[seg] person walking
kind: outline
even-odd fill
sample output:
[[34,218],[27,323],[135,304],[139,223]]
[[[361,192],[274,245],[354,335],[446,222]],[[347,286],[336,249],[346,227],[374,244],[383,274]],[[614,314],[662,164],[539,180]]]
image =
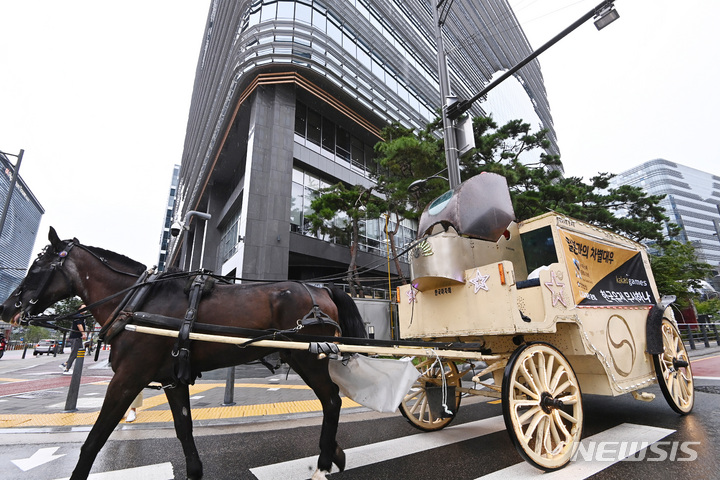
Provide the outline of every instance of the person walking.
[[142,390],[134,400],[130,406],[126,416],[125,422],[129,423],[134,422],[137,417],[137,408],[141,407],[143,403],[143,395]]
[[[71,344],[71,352],[67,361],[59,366],[64,369],[63,373],[67,375],[72,374],[71,367],[77,356],[78,351],[82,347],[84,339],[86,338],[86,330],[83,314],[77,314],[74,318],[69,336],[69,340]],[[84,309],[86,305],[81,305],[80,310]]]

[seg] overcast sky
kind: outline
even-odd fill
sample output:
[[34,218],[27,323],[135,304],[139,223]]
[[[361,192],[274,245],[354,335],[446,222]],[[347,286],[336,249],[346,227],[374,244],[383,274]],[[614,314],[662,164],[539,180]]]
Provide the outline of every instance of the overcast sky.
[[[78,237],[81,242],[114,250],[151,266],[157,262],[161,229],[173,165],[180,162],[196,65],[210,0],[49,1],[0,1],[0,150],[11,153],[26,150],[20,173],[45,209],[35,250],[46,244],[48,226],[53,225],[62,238]],[[708,0],[616,0],[620,19],[599,33],[590,21],[539,57],[567,175],[589,177],[600,171],[619,172],[651,159],[664,158],[719,175],[720,153],[714,142],[719,105],[717,52],[720,2]],[[510,0],[535,49],[595,6],[600,0]]]
[[47,243],[48,226],[54,226],[61,238],[77,237],[84,244],[107,248],[149,265],[157,264],[162,223],[164,219],[173,166],[180,163],[197,60],[209,8],[210,0],[52,1],[48,0],[0,1],[0,150],[11,153],[25,150],[20,173],[46,211],[40,226],[35,252]]
[[[588,178],[599,172],[619,173],[649,160],[662,158],[720,176],[720,152],[713,139],[717,137],[720,98],[717,81],[720,71],[717,56],[720,40],[717,23],[720,18],[720,2],[708,0],[615,0],[615,6],[621,18],[599,32],[590,20],[539,56],[566,174]],[[537,49],[597,5],[601,1],[553,0],[509,0],[533,47]]]

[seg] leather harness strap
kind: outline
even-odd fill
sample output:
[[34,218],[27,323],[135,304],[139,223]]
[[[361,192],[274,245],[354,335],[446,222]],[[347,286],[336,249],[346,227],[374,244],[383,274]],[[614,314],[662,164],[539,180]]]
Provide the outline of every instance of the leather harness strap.
[[207,275],[198,275],[194,279],[190,288],[189,297],[189,306],[186,312],[185,317],[179,331],[176,343],[173,349],[172,354],[176,359],[174,372],[177,382],[184,384],[194,384],[196,376],[192,372],[190,361],[190,345],[191,341],[189,336],[193,329],[193,326],[197,318],[198,308],[202,295],[203,287],[207,279]]
[[[342,330],[339,324],[322,311],[318,305],[313,294],[306,284],[301,282],[297,282],[303,286],[310,296],[313,306],[311,310],[302,319],[298,320],[296,329],[298,331],[307,326],[314,325],[323,325],[328,324],[334,326],[337,332],[337,336],[342,336]],[[331,290],[327,289],[331,297],[332,297]]]
[[103,326],[98,336],[103,342],[108,343],[118,334],[124,330],[126,325],[130,322],[135,311],[142,306],[154,282],[160,275],[151,270],[146,270],[141,275],[136,282],[134,287],[128,292],[111,316],[109,321]]

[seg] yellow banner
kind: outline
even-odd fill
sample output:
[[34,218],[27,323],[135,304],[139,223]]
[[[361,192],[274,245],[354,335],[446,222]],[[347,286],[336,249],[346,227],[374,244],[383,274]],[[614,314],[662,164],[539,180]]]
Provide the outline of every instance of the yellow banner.
[[565,261],[569,273],[575,305],[623,305],[654,304],[654,299],[645,268],[639,251],[618,246],[611,246],[586,237],[559,229],[565,255]]

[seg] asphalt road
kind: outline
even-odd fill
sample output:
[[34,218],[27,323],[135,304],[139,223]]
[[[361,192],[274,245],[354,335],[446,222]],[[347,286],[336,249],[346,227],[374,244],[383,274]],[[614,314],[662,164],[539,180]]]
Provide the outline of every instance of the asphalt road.
[[[720,466],[719,427],[720,355],[693,360],[696,383],[696,404],[691,415],[679,416],[669,408],[656,385],[646,390],[657,395],[651,403],[635,401],[629,394],[614,398],[584,395],[584,434],[578,459],[556,474],[544,474],[541,479],[620,479],[649,478],[704,479],[719,478]],[[421,433],[406,422],[400,414],[379,414],[360,408],[344,409],[338,440],[347,453],[348,467],[344,473],[332,473],[332,479],[485,479],[540,478],[541,473],[526,464],[515,450],[503,423],[501,406],[490,398],[465,399],[452,425],[436,433]],[[320,417],[316,411],[242,420],[233,419],[210,426],[197,426],[195,432],[207,479],[280,479],[309,478],[317,460]],[[119,426],[99,456],[93,468],[94,479],[185,479],[182,451],[169,424],[148,423]],[[4,479],[61,479],[70,476],[89,425],[51,429],[0,428],[0,476]],[[264,385],[276,377],[260,367],[250,367],[258,377],[238,376],[237,382],[244,385],[256,381]],[[264,395],[274,395],[276,388],[253,388]],[[212,402],[208,396],[195,399],[196,404]],[[3,370],[4,358],[0,363],[0,378],[10,372]],[[223,379],[223,372],[215,372],[215,376]]]

